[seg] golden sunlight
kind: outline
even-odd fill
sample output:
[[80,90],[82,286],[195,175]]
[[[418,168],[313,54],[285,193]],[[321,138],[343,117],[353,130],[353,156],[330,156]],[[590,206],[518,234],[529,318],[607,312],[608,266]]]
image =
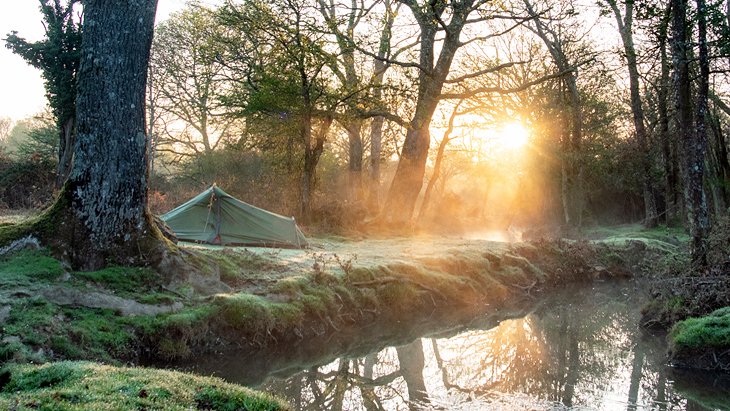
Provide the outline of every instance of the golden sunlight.
[[529,135],[529,130],[521,123],[517,121],[506,123],[496,130],[495,135],[495,143],[500,147],[506,149],[520,149],[528,143]]

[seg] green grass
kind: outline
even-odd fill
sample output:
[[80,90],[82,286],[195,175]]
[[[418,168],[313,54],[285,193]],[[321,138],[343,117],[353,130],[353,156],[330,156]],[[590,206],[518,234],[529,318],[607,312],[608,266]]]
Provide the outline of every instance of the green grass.
[[670,338],[673,345],[678,348],[702,349],[706,348],[721,349],[725,349],[730,348],[730,307],[726,307],[715,311],[707,316],[695,318],[689,318],[674,325],[670,334]]
[[49,255],[47,251],[24,250],[11,255],[0,258],[0,289],[7,289],[19,287],[26,287],[41,281],[48,281],[55,280],[63,274],[64,270],[60,263]]
[[630,224],[624,225],[607,227],[603,226],[598,226],[585,229],[583,233],[585,237],[597,240],[605,244],[622,246],[627,244],[630,241],[640,241],[646,244],[650,248],[669,253],[676,252],[681,245],[689,243],[689,236],[683,228],[673,227],[659,226],[649,229],[644,228],[641,224]]
[[159,274],[153,270],[147,268],[127,267],[109,267],[102,270],[90,272],[76,272],[72,275],[74,279],[81,280],[111,291],[121,296],[126,296],[137,295],[151,291],[157,291],[161,282]]
[[153,320],[149,317],[121,317],[112,310],[77,307],[61,307],[47,301],[42,297],[19,298],[13,305],[10,314],[3,327],[3,335],[12,337],[8,342],[0,342],[0,360],[35,361],[43,361],[49,350],[56,356],[71,359],[94,359],[114,362],[134,355],[134,345],[137,339],[135,330],[142,330]]
[[290,406],[275,397],[225,382],[219,378],[197,376],[178,372],[140,368],[123,368],[87,362],[61,362],[41,365],[9,365],[0,372],[0,409],[28,410],[32,409],[64,411],[98,409],[115,409],[119,410],[140,409],[187,410],[194,409],[225,410],[287,410]]

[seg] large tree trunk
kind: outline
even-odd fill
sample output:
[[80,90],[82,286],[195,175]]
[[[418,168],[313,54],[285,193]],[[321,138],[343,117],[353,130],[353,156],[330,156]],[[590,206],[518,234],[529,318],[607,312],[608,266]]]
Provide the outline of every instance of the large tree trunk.
[[450,116],[447,128],[439,145],[433,168],[433,172],[428,182],[418,216],[420,220],[427,218],[431,202],[431,196],[436,182],[440,178],[441,172],[441,167],[446,147],[451,140],[451,133],[453,132],[455,119],[458,114],[458,109],[462,102],[463,101],[459,101],[454,108]]
[[[410,221],[419,194],[423,185],[423,181],[430,143],[429,127],[440,98],[443,86],[449,73],[455,54],[462,45],[459,38],[474,4],[474,0],[464,0],[459,2],[437,2],[424,7],[415,1],[404,3],[410,8],[420,27],[420,36],[418,94],[414,116],[407,131],[400,158],[382,214],[387,221],[402,224]],[[450,7],[451,18],[445,30],[442,26],[447,7]],[[443,33],[444,37],[442,42],[436,42],[436,33]],[[437,59],[435,53],[435,47],[440,44],[440,50]]]
[[77,130],[73,168],[56,207],[64,215],[58,228],[67,254],[75,268],[92,269],[100,267],[109,262],[130,263],[146,257],[139,254],[148,248],[141,245],[154,230],[147,209],[147,170],[144,102],[148,62],[157,0],[131,0],[123,2],[89,0],[84,2],[84,26],[76,110]]
[[389,192],[388,197],[384,206],[384,211],[389,221],[399,224],[407,223],[411,217],[419,194],[423,185],[423,181],[430,143],[429,123],[416,129],[408,129],[398,165]]

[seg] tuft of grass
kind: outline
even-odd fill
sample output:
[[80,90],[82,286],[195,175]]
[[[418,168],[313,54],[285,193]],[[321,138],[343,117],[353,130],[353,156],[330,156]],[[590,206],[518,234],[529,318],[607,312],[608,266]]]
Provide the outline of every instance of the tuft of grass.
[[230,295],[219,295],[214,298],[213,303],[216,307],[220,319],[233,328],[247,328],[253,330],[270,330],[274,320],[270,307],[271,303],[262,297],[250,294],[239,293]]
[[417,308],[413,303],[418,300],[418,292],[412,285],[401,282],[392,282],[394,283],[389,283],[377,289],[378,300],[379,300],[381,306],[388,307],[393,311],[391,313],[396,315],[410,312]]
[[204,305],[174,313],[159,316],[142,324],[137,324],[150,341],[155,341],[154,347],[162,359],[187,358],[191,353],[191,346],[204,337],[215,314],[214,308],[208,305]]
[[[123,317],[117,316],[112,309],[86,309],[82,310],[69,308],[64,308],[63,312],[67,320],[64,324],[65,332],[59,336],[68,336],[70,346],[66,346],[65,358],[101,358],[110,357],[114,359],[127,358],[133,355],[132,343],[134,339],[134,335],[129,324],[134,320],[129,321]],[[79,356],[75,349],[79,349],[84,353]],[[62,344],[59,348],[64,347]]]
[[178,297],[168,292],[153,292],[146,295],[141,296],[138,300],[139,302],[144,304],[159,305],[170,305],[174,303],[178,300]]
[[235,286],[240,282],[244,281],[253,273],[265,271],[270,268],[270,263],[263,257],[246,249],[234,248],[225,248],[221,250],[210,250],[204,249],[196,250],[198,255],[192,257],[193,263],[204,271],[210,271],[219,270],[220,279],[228,285]]
[[709,348],[718,349],[725,349],[730,348],[730,307],[726,307],[715,311],[708,316],[693,318],[689,318],[674,325],[670,334],[670,339],[674,347],[680,348],[699,349],[705,349]]
[[195,398],[196,406],[200,409],[205,409],[226,411],[245,410],[268,410],[272,411],[282,409],[280,404],[272,402],[270,398],[258,396],[253,396],[249,393],[224,387],[214,386],[207,386],[196,393]]
[[25,344],[36,346],[44,345],[48,340],[48,335],[56,332],[56,316],[59,312],[59,308],[45,300],[43,297],[32,297],[18,300],[13,304],[9,315],[3,326],[4,335],[16,336],[22,340]]
[[31,285],[40,281],[48,281],[55,280],[63,274],[64,270],[59,261],[51,257],[46,250],[23,250],[0,259],[0,288],[7,289]]
[[96,409],[150,409],[183,410],[193,409],[270,411],[291,409],[283,401],[272,396],[229,383],[215,377],[203,377],[179,372],[139,368],[116,367],[87,362],[60,362],[41,365],[9,365],[0,372],[0,409],[43,409],[65,411]]

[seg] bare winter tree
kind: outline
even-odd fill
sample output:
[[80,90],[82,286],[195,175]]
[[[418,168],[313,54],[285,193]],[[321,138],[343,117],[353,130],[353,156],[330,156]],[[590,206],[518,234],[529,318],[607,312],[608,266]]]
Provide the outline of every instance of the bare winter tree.
[[553,62],[560,72],[565,73],[561,80],[562,95],[570,113],[565,118],[565,134],[562,138],[562,148],[563,154],[561,168],[563,213],[565,225],[572,228],[578,228],[582,226],[583,203],[583,168],[579,159],[583,137],[583,119],[581,97],[578,85],[578,72],[570,69],[578,63],[567,46],[573,41],[567,38],[560,24],[561,18],[545,18],[530,0],[522,0],[528,12],[533,18],[528,26],[543,42],[551,55]]
[[160,135],[157,145],[157,151],[167,153],[174,161],[196,155],[209,154],[230,140],[240,121],[229,116],[219,97],[226,86],[223,77],[224,66],[219,59],[220,52],[216,47],[215,40],[219,30],[212,12],[198,6],[190,6],[161,23],[156,28],[151,65],[153,75],[151,91],[156,98],[157,131]]
[[12,128],[13,124],[12,120],[10,118],[6,117],[2,117],[1,119],[0,117],[0,143],[4,143],[8,137]]
[[640,74],[638,69],[637,54],[633,36],[634,1],[623,2],[623,11],[616,0],[605,0],[610,7],[614,15],[623,44],[624,58],[626,62],[629,76],[630,98],[630,103],[638,146],[641,153],[641,166],[643,174],[642,185],[645,213],[644,223],[646,227],[655,227],[658,223],[657,210],[652,191],[650,150],[648,140],[648,135],[645,124],[645,119],[640,90]]

